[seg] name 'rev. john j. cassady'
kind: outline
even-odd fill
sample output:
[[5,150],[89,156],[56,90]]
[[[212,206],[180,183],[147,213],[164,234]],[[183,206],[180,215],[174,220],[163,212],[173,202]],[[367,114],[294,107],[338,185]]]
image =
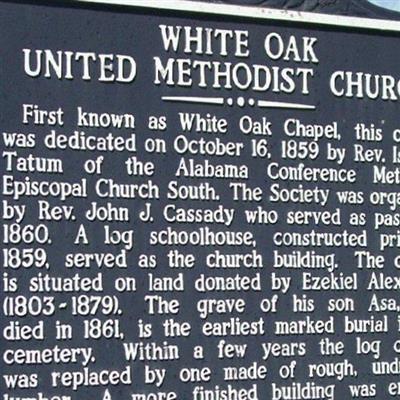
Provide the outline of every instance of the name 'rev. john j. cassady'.
[[[256,93],[267,92],[289,94],[309,95],[315,78],[315,70],[320,62],[318,54],[319,41],[317,37],[284,34],[273,32],[266,32],[262,44],[250,46],[250,31],[171,25],[159,25],[160,41],[164,55],[148,58],[153,67],[153,84],[157,86],[166,85],[170,87],[185,87],[220,90],[225,89],[250,90]],[[29,77],[68,80],[80,79],[84,81],[115,82],[122,84],[132,84],[138,76],[137,62],[134,55],[110,54],[101,54],[93,52],[26,48],[22,50],[24,71]],[[333,70],[326,85],[335,97],[364,98],[397,101],[400,97],[400,78],[390,75],[358,71],[343,70]],[[253,53],[260,59],[265,58],[266,63],[250,63],[245,60],[251,58]],[[132,53],[138,52],[133,45]],[[141,62],[146,63],[141,54]],[[290,66],[281,66],[286,64],[290,62]]]

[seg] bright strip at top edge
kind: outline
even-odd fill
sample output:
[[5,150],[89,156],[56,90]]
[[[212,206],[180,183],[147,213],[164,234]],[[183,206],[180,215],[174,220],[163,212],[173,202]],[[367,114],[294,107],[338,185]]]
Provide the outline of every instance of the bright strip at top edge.
[[75,0],[79,3],[91,3],[128,6],[155,9],[182,11],[206,14],[223,15],[266,20],[270,20],[287,21],[301,23],[356,28],[371,29],[381,31],[400,31],[400,21],[381,19],[354,17],[316,13],[284,10],[275,9],[251,6],[244,6],[230,5],[184,0]]

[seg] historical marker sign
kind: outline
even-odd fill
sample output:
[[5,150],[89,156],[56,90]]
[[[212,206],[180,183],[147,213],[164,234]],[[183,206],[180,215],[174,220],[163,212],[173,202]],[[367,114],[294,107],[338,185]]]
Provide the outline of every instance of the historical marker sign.
[[399,22],[280,12],[271,10],[175,1],[126,2],[98,5],[78,2],[64,5],[1,2],[0,115],[2,150],[2,352],[1,383],[3,399],[212,400],[398,398],[400,394],[399,209],[400,205]]

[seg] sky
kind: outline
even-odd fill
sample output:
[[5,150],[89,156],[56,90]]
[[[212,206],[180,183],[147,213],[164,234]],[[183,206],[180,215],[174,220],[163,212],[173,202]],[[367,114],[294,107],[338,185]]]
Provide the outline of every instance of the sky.
[[379,6],[387,8],[393,10],[400,11],[400,0],[368,0],[372,3]]

